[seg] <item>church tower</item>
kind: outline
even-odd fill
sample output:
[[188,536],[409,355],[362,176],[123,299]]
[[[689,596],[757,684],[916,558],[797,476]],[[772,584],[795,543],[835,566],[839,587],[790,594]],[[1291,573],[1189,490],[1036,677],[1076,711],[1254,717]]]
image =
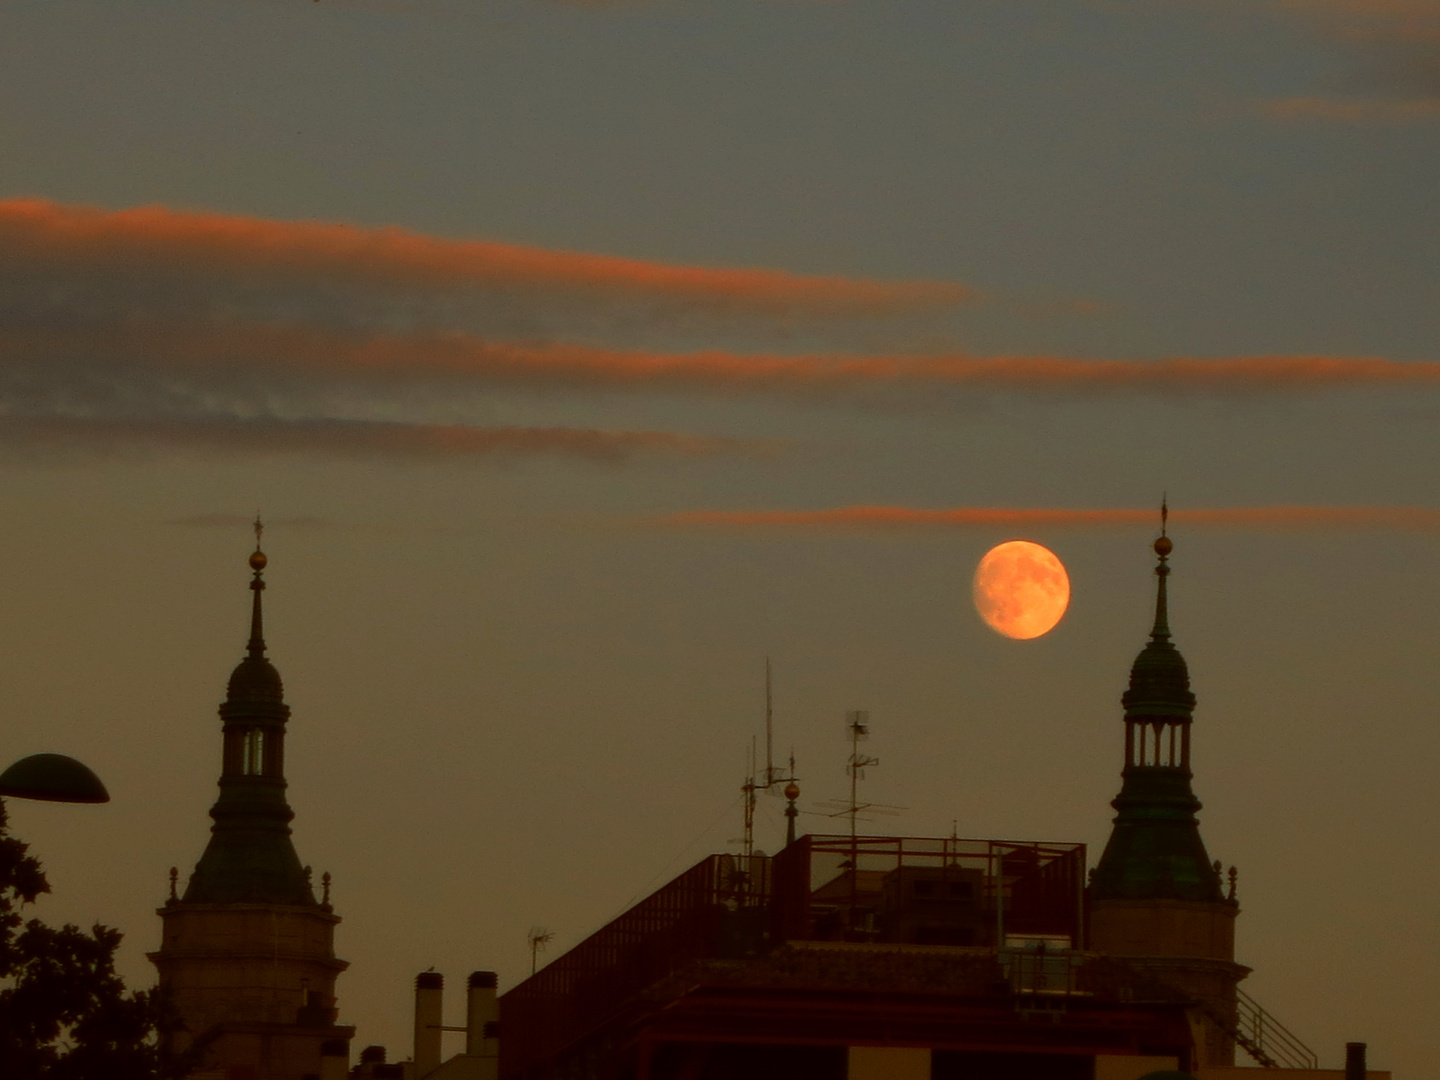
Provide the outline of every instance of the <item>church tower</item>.
[[339,920],[330,905],[328,874],[320,902],[315,899],[308,868],[301,865],[291,839],[292,811],[285,798],[284,742],[289,715],[280,675],[266,655],[262,615],[263,571],[268,560],[259,547],[260,525],[256,520],[257,550],[250,556],[252,601],[251,629],[247,652],[230,677],[226,701],[218,707],[222,725],[222,766],[209,843],[181,895],[172,869],[170,899],[159,911],[163,923],[162,948],[149,956],[183,1023],[174,1048],[182,1052],[199,1042],[205,1044],[205,1056],[192,1077],[198,1080],[321,1080],[345,1074],[353,1028],[336,1026],[335,979],[348,965],[334,956],[333,932]]
[[1199,1065],[1233,1065],[1237,984],[1250,970],[1234,962],[1234,924],[1238,909],[1232,884],[1228,897],[1221,886],[1220,862],[1210,863],[1195,816],[1201,805],[1191,787],[1191,726],[1195,703],[1184,658],[1171,641],[1167,605],[1168,558],[1174,547],[1163,528],[1153,547],[1158,557],[1156,614],[1150,638],[1133,663],[1128,690],[1124,693],[1125,759],[1113,830],[1089,885],[1090,947],[1117,959],[1141,977],[1194,1000]]

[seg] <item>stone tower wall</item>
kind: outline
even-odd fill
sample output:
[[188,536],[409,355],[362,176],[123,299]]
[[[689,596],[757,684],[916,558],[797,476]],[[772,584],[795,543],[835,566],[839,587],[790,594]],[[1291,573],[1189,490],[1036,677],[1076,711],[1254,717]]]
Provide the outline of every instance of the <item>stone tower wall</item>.
[[1090,946],[1096,952],[1111,956],[1153,980],[1206,1004],[1224,1023],[1197,1009],[1192,1015],[1201,1066],[1234,1065],[1236,1047],[1229,1033],[1237,1022],[1237,985],[1250,970],[1234,962],[1234,924],[1239,908],[1232,902],[1204,902],[1152,899],[1148,900],[1093,900],[1090,913]]
[[185,1027],[174,1043],[183,1052],[195,1039],[219,1031],[208,1059],[216,1075],[237,1080],[297,1080],[317,1070],[322,1042],[347,1037],[348,1029],[335,1028],[335,979],[349,965],[333,956],[333,932],[340,918],[322,908],[272,904],[199,904],[176,902],[158,910],[163,922],[162,949],[150,955]]

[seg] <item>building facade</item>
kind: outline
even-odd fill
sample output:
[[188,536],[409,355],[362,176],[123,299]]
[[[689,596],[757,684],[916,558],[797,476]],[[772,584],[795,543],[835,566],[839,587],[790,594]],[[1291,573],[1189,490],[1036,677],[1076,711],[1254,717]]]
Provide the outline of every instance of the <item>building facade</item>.
[[338,1025],[334,981],[348,965],[334,956],[333,935],[339,920],[329,901],[328,874],[317,901],[308,867],[302,865],[290,837],[293,813],[285,797],[284,748],[289,713],[279,673],[266,655],[262,605],[266,559],[258,546],[250,557],[252,601],[251,631],[246,654],[230,676],[225,703],[220,705],[222,762],[209,843],[181,893],[174,869],[169,900],[158,911],[163,925],[161,947],[148,955],[158,969],[160,986],[169,994],[183,1026],[174,1036],[176,1052],[194,1050],[200,1059],[195,1080],[329,1080],[346,1075],[353,1028]]

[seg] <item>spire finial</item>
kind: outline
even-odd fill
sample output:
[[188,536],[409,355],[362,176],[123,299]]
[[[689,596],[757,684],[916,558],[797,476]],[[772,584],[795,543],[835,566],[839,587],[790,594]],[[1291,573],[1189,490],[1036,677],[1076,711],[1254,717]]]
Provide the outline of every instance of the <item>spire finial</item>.
[[1162,495],[1161,518],[1161,535],[1154,541],[1153,549],[1159,559],[1155,571],[1158,580],[1155,621],[1151,636],[1156,640],[1164,640],[1169,638],[1167,598],[1168,557],[1173,550],[1173,543],[1167,536],[1168,518],[1168,495]]
[[248,650],[249,654],[254,657],[263,657],[265,650],[261,597],[261,593],[266,586],[262,576],[268,560],[261,548],[263,524],[258,510],[253,526],[256,538],[256,547],[249,557],[248,563],[254,573],[249,587],[253,591],[252,624]]

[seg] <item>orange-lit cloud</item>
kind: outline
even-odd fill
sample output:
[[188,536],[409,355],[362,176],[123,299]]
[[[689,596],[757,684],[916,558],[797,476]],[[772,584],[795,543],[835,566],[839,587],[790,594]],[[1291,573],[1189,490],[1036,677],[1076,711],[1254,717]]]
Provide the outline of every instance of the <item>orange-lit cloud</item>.
[[[1121,526],[1156,526],[1158,514],[1154,509],[1076,509],[964,507],[933,509],[892,506],[854,506],[812,511],[733,511],[699,510],[665,515],[654,519],[657,524],[686,527],[748,529],[773,528],[804,529],[1022,528],[1101,528]],[[1282,505],[1270,506],[1171,510],[1170,519],[1179,524],[1213,527],[1315,529],[1335,528],[1440,529],[1440,509],[1404,506],[1312,506]]]
[[237,418],[232,416],[160,417],[137,419],[10,415],[0,419],[0,448],[32,456],[71,458],[182,450],[221,455],[378,457],[422,461],[553,456],[616,464],[640,455],[697,456],[750,451],[756,448],[745,441],[654,431],[613,431],[573,428],[500,427],[487,428],[366,421],[325,417],[293,420]]
[[1326,20],[1348,34],[1425,41],[1440,39],[1440,3],[1435,0],[1280,0],[1280,8]]
[[463,334],[369,335],[308,329],[246,325],[207,327],[135,325],[70,329],[0,329],[0,371],[24,369],[32,381],[69,378],[66,367],[83,365],[91,376],[103,371],[130,380],[147,371],[172,382],[207,383],[245,375],[259,380],[384,378],[414,381],[456,379],[482,384],[687,388],[759,392],[784,391],[958,388],[1011,393],[1038,393],[1283,394],[1346,387],[1440,386],[1440,361],[1398,362],[1382,358],[1291,355],[1213,358],[1095,359],[1056,356],[880,355],[787,355],[709,351],[670,353],[571,345],[498,342]]
[[1264,104],[1264,111],[1274,118],[1285,120],[1313,120],[1355,124],[1376,124],[1395,125],[1440,119],[1440,98],[1395,99],[1311,97],[1301,96],[1274,100]]
[[479,240],[458,240],[421,234],[394,227],[371,228],[315,221],[282,221],[236,215],[176,210],[157,205],[114,211],[41,199],[0,199],[0,252],[87,267],[98,266],[130,270],[187,267],[316,275],[416,286],[477,285],[634,296],[745,307],[758,310],[828,314],[876,314],[956,304],[974,298],[971,290],[959,284],[926,281],[884,282],[833,276],[799,275],[780,270],[685,266]]

